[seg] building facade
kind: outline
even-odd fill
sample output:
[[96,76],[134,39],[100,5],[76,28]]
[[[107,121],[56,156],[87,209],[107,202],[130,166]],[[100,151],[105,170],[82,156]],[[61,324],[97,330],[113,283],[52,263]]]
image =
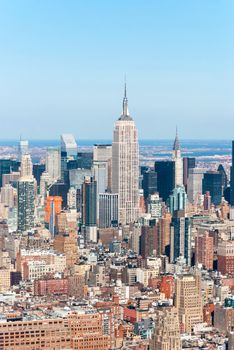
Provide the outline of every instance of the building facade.
[[112,154],[112,193],[118,193],[119,197],[119,220],[122,225],[132,223],[138,220],[139,210],[139,156],[138,133],[135,124],[128,111],[128,102],[126,94],[126,85],[125,88],[125,93],[123,101],[123,112],[119,119],[116,121],[113,135]]

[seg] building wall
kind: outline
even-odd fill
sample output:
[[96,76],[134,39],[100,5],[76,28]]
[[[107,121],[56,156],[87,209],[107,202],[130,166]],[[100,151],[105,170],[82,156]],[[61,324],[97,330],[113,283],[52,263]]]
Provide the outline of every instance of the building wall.
[[63,349],[80,350],[92,350],[96,349],[101,350],[107,350],[110,348],[111,340],[111,314],[109,315],[107,320],[109,327],[104,328],[103,326],[106,315],[97,313],[80,315],[74,314],[64,319],[53,319],[25,321],[7,322],[0,323],[0,349],[5,350],[9,349],[14,350],[23,349],[27,350],[38,349],[48,349],[59,350]]
[[121,224],[132,223],[137,221],[139,213],[139,150],[137,130],[134,121],[130,119],[131,120],[118,120],[115,125],[113,136],[112,155],[112,193],[119,193],[119,219]]

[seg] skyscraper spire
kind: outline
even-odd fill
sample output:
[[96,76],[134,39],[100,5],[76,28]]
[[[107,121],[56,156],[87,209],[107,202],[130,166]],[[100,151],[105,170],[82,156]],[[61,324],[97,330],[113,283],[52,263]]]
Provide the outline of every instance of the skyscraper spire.
[[173,158],[175,162],[175,184],[176,186],[180,186],[183,185],[183,160],[181,156],[180,142],[179,141],[178,130],[176,126],[176,134],[173,147]]
[[176,136],[174,141],[173,150],[176,151],[180,150],[180,144],[178,134],[178,129],[176,125]]
[[127,91],[126,84],[126,80],[125,82],[124,91],[123,106],[123,116],[129,116],[128,106]]

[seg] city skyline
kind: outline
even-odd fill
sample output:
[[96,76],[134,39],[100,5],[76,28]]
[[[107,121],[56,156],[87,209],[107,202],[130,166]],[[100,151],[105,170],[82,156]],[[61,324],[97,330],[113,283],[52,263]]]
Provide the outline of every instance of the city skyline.
[[24,0],[17,2],[2,0],[0,5],[0,114],[2,118],[0,148],[0,349],[95,350],[184,350],[189,349],[234,350],[234,140],[232,128],[234,109],[233,99],[234,55],[234,1],[217,2],[212,0],[156,0],[83,1],[76,0],[36,1]]
[[[2,97],[0,113],[3,119],[11,122],[3,123],[2,132],[5,138],[18,138],[21,133],[26,138],[52,139],[64,132],[73,132],[77,138],[86,139],[92,138],[105,139],[111,138],[113,123],[120,113],[124,75],[127,75],[128,92],[130,104],[130,112],[134,117],[139,133],[139,139],[158,139],[173,138],[177,124],[181,139],[233,138],[229,126],[233,117],[233,60],[234,56],[233,41],[233,4],[230,0],[221,4],[210,1],[189,2],[181,0],[177,2],[149,2],[146,6],[135,1],[134,5],[121,1],[112,6],[106,0],[87,4],[71,1],[68,6],[59,1],[54,4],[24,2],[25,6],[5,2],[1,2],[0,25],[0,41],[2,53],[0,60],[0,93]],[[94,127],[87,127],[86,120]],[[222,119],[222,131],[219,126]]]

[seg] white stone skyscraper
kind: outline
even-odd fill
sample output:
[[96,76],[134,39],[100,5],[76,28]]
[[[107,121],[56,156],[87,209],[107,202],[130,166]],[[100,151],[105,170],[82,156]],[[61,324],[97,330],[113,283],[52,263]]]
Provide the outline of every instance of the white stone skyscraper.
[[21,162],[20,177],[23,178],[33,178],[32,174],[33,170],[33,167],[31,158],[30,154],[23,154],[21,158]]
[[123,102],[123,110],[122,114],[115,124],[113,135],[112,154],[112,193],[118,193],[119,197],[119,222],[124,225],[137,221],[139,213],[139,156],[138,133],[135,123],[129,114],[128,107],[128,101],[126,93],[126,84]]
[[173,159],[175,163],[175,187],[178,186],[182,186],[183,184],[183,160],[181,156],[181,152],[179,139],[177,129],[176,131],[176,135],[173,147]]
[[57,181],[59,178],[60,180],[61,172],[61,156],[60,149],[58,148],[48,148],[46,154],[46,172],[50,175],[52,182]]

